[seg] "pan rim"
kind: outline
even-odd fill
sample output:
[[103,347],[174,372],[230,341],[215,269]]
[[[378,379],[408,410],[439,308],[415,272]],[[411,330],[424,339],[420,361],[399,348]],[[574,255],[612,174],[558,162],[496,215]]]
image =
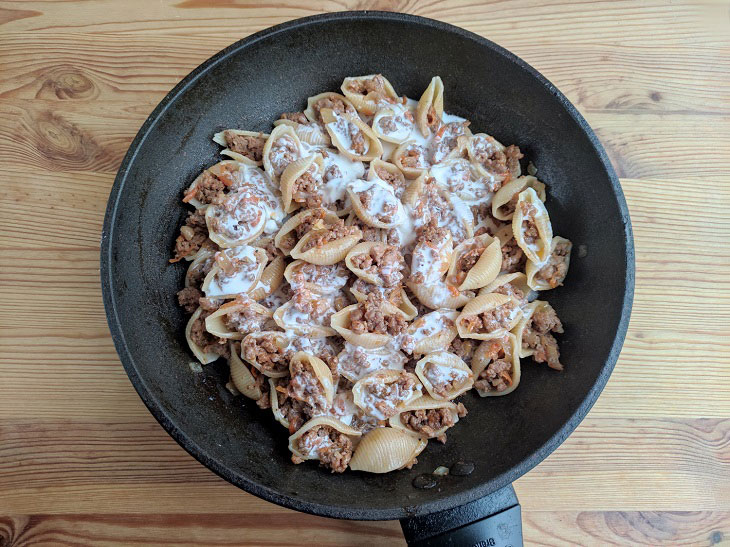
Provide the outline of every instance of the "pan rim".
[[[488,495],[513,482],[547,457],[570,435],[590,410],[606,384],[619,356],[626,334],[633,300],[635,271],[633,234],[627,205],[617,176],[602,145],[584,118],[560,91],[540,73],[520,58],[493,42],[474,33],[450,24],[414,15],[381,11],[344,11],[317,15],[296,19],[262,30],[232,44],[203,62],[178,83],[160,102],[145,121],[132,142],[119,168],[108,200],[101,237],[100,272],[104,305],[111,334],[118,354],[131,383],[150,412],[170,436],[185,450],[203,465],[230,483],[260,498],[291,509],[327,517],[360,520],[392,520],[452,509]],[[210,457],[204,448],[191,438],[170,418],[138,372],[133,358],[127,347],[117,310],[112,273],[112,244],[117,213],[129,169],[150,132],[168,108],[195,82],[218,63],[261,40],[289,30],[342,20],[383,20],[430,28],[471,40],[514,63],[544,86],[558,101],[565,111],[587,136],[608,175],[624,223],[626,270],[622,312],[610,350],[600,373],[583,401],[561,428],[529,456],[516,464],[508,471],[488,481],[440,499],[414,506],[356,509],[319,503],[282,494],[274,489],[233,472],[220,462]]]

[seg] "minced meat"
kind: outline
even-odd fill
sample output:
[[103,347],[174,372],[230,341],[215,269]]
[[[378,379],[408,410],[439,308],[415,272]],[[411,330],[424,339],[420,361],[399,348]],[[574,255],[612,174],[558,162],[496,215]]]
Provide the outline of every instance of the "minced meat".
[[530,245],[539,239],[539,233],[535,221],[535,216],[537,212],[536,208],[531,204],[527,202],[521,202],[520,206],[523,217],[522,218],[523,225],[522,232],[523,238],[526,244]]
[[523,270],[526,263],[526,256],[513,237],[501,247],[502,258],[501,271],[504,273],[513,273]]
[[348,105],[341,99],[336,97],[329,96],[318,99],[311,107],[314,112],[318,121],[322,122],[321,115],[321,109],[332,109],[334,113],[341,114],[345,112],[355,113],[354,109]]
[[499,359],[490,363],[479,375],[474,384],[474,386],[477,390],[485,392],[493,391],[502,392],[513,384],[511,374],[512,364],[503,359]]
[[208,310],[203,309],[198,317],[192,324],[190,334],[190,340],[200,348],[203,353],[215,353],[221,356],[228,358],[229,352],[228,340],[214,336],[205,329],[205,319],[213,312]]
[[477,151],[475,155],[475,159],[484,166],[487,171],[496,175],[504,176],[506,181],[511,178],[511,174],[517,172],[519,165],[519,161],[523,156],[518,146],[512,145],[503,150],[499,150],[494,147],[486,147]]
[[522,290],[515,286],[510,283],[505,283],[492,291],[492,292],[505,295],[515,297],[519,301],[521,306],[527,305],[527,300],[526,296]]
[[271,334],[267,334],[259,337],[249,336],[244,339],[242,346],[242,352],[245,359],[258,364],[262,372],[273,373],[278,373],[288,370],[290,359],[293,353],[285,348],[279,346],[275,335]]
[[180,233],[175,242],[174,257],[169,261],[173,263],[177,262],[183,258],[190,256],[198,252],[198,251],[208,238],[208,230],[205,219],[205,211],[198,209],[193,212],[189,212],[184,225],[180,229]]
[[392,287],[400,284],[403,278],[402,270],[405,268],[405,261],[399,249],[393,246],[381,245],[373,245],[368,252],[354,256],[351,260],[354,267],[371,274],[376,274],[383,282],[386,287]]
[[348,236],[355,235],[361,236],[361,230],[354,226],[345,226],[343,219],[339,219],[325,229],[313,233],[313,237],[310,238],[302,248],[302,252],[315,248],[320,248],[329,243]]
[[177,293],[177,295],[179,306],[183,308],[186,313],[191,314],[199,307],[199,300],[203,295],[200,290],[194,287],[185,287]]
[[325,395],[324,386],[309,363],[302,360],[294,360],[290,365],[291,378],[287,388],[287,392],[290,397],[308,404],[316,411],[325,411],[329,405]]
[[386,93],[384,77],[379,74],[367,79],[355,79],[349,82],[347,86],[347,90],[355,94],[359,94],[365,96],[371,93],[375,93],[383,97],[384,97]]
[[[448,428],[453,426],[455,422],[453,414],[451,410],[447,408],[438,408],[434,409],[422,409],[403,412],[399,416],[401,423],[409,429],[430,438],[436,437],[436,432],[445,427]],[[457,413],[461,418],[467,414],[466,409],[462,403],[457,403]],[[444,444],[446,440],[446,433],[441,433],[436,439]]]
[[322,195],[318,193],[319,187],[322,181],[313,174],[313,169],[310,168],[295,180],[292,190],[292,198],[294,202],[304,204],[308,208],[315,208],[320,206],[322,202]]
[[290,112],[281,114],[280,119],[288,120],[300,124],[308,124],[309,122],[304,112]]
[[513,319],[517,306],[512,300],[489,311],[475,315],[465,316],[462,320],[467,331],[474,333],[490,333],[500,329],[506,329]]
[[383,300],[379,295],[372,293],[367,296],[367,299],[359,303],[357,308],[350,313],[350,329],[357,334],[371,333],[382,334],[388,334],[395,336],[405,331],[407,327],[407,322],[401,314],[387,314],[383,313],[382,308]]
[[246,157],[256,162],[261,162],[263,155],[263,149],[267,139],[261,133],[257,136],[251,136],[241,135],[228,129],[224,133],[224,139],[229,149]]
[[405,177],[400,173],[393,173],[381,166],[375,168],[376,175],[382,180],[388,183],[394,190],[396,197],[400,198],[406,186]]
[[448,351],[455,354],[469,365],[476,349],[476,341],[469,339],[463,339],[457,336],[452,341]]
[[568,269],[567,258],[571,249],[571,243],[566,241],[559,241],[553,248],[548,262],[536,273],[535,277],[543,280],[547,282],[551,288],[555,288],[561,285],[567,274]]
[[402,371],[397,380],[389,383],[381,382],[370,383],[363,387],[369,395],[377,401],[373,405],[386,419],[394,415],[398,412],[397,405],[410,396],[417,385],[417,381],[413,375]]
[[[322,425],[318,427],[314,427],[302,435],[298,440],[299,447],[314,446],[321,465],[328,468],[333,472],[341,473],[345,471],[349,463],[353,453],[353,444],[351,439],[339,431],[327,425]],[[293,455],[291,460],[295,463],[301,463],[303,460],[295,455]],[[306,449],[302,450],[300,447],[300,451],[306,452]]]
[[537,363],[547,362],[548,366],[556,370],[562,370],[563,366],[559,360],[560,354],[557,342],[550,332],[563,333],[563,327],[553,308],[548,305],[546,305],[535,311],[525,327],[522,334],[522,347],[534,350],[532,357]]

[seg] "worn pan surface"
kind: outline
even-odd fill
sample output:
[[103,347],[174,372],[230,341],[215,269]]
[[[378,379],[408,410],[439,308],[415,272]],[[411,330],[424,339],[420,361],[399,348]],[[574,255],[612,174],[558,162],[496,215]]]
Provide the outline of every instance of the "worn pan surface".
[[[633,292],[633,243],[627,208],[617,179],[594,133],[564,96],[532,68],[502,48],[471,33],[443,23],[407,15],[378,12],[350,12],[301,19],[260,32],[225,49],[193,71],[158,106],[140,130],[122,164],[110,196],[102,237],[101,274],[109,325],[124,367],[146,405],[170,435],[199,461],[230,482],[262,498],[291,508],[327,516],[358,519],[392,519],[452,508],[488,494],[508,484],[540,462],[566,438],[590,409],[610,375],[625,335]],[[471,119],[475,131],[487,131],[503,142],[518,144],[539,169],[539,177],[548,184],[548,206],[556,234],[570,238],[576,244],[567,284],[546,296],[564,322],[566,332],[560,339],[565,371],[560,374],[526,360],[519,390],[508,396],[483,400],[469,394],[464,399],[471,413],[450,432],[448,444],[431,443],[414,469],[379,476],[350,472],[334,476],[313,464],[295,466],[289,462],[285,430],[252,404],[234,401],[218,383],[224,367],[210,366],[205,374],[193,374],[187,364],[192,360],[183,336],[184,318],[175,302],[175,292],[181,287],[185,266],[167,263],[185,209],[180,202],[182,189],[205,167],[218,160],[219,147],[210,140],[213,132],[230,127],[267,131],[281,112],[302,109],[307,96],[326,90],[337,90],[344,77],[375,72],[384,73],[399,93],[417,98],[434,74],[443,77],[447,111]],[[449,477],[437,488],[422,491],[412,486],[413,477],[459,460],[476,464],[469,477]]]

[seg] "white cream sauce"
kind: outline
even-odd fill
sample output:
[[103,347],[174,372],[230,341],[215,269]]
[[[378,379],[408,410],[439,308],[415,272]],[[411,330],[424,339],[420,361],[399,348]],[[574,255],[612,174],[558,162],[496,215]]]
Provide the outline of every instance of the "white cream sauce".
[[217,269],[206,289],[205,293],[208,298],[225,295],[247,293],[252,289],[256,282],[256,275],[260,266],[255,253],[255,248],[247,245],[243,245],[235,248],[222,250],[218,252],[225,254],[229,259],[237,259],[242,261],[238,266],[235,272],[229,276],[223,270]]

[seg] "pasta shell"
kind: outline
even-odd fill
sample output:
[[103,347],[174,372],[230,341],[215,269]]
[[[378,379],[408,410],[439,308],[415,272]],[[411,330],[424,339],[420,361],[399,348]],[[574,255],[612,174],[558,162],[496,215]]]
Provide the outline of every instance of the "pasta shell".
[[473,386],[474,378],[472,371],[466,363],[454,354],[446,351],[439,351],[428,354],[416,363],[415,373],[431,397],[437,400],[451,400],[469,390]]
[[384,77],[380,74],[365,75],[367,76],[349,77],[345,78],[341,86],[341,89],[344,95],[361,114],[368,115],[373,115],[381,105],[394,103],[398,97],[391,83]]
[[[358,308],[359,304],[354,304],[344,308],[331,316],[330,326],[347,341],[355,345],[370,349],[384,346],[390,342],[393,338],[390,334],[370,333],[356,333],[351,330],[350,314]],[[381,305],[381,312],[385,315],[399,315],[405,318],[405,314],[398,308],[387,301],[383,301]]]
[[[355,440],[361,437],[362,433],[358,430],[346,425],[337,419],[329,416],[319,416],[311,419],[304,424],[297,432],[290,436],[288,446],[293,455],[302,460],[319,460],[320,456],[319,449],[321,445],[309,442],[304,445],[300,440],[308,431],[324,427],[333,429]],[[310,438],[306,438],[308,442]]]
[[[197,176],[185,191],[185,195],[183,199],[183,203],[188,203],[198,209],[203,208],[209,204],[204,203],[195,197],[197,186],[202,183],[205,178],[207,173],[211,174],[218,178],[222,177],[227,172],[229,173],[236,168],[237,162],[233,160],[224,160],[206,169]],[[230,182],[230,174],[224,178],[228,182]]]
[[350,462],[350,468],[355,471],[362,471],[374,473],[385,473],[413,465],[417,457],[427,445],[427,440],[414,437],[401,430],[388,427],[383,428],[377,428],[364,435],[355,452]]
[[[531,295],[531,289],[527,283],[525,274],[520,272],[506,274],[500,275],[493,281],[489,284],[481,289],[478,294],[479,296],[486,294],[495,292],[515,297],[523,308]],[[506,287],[509,283],[510,287]]]
[[306,198],[297,200],[297,182],[299,178],[306,174],[321,187],[322,183],[322,159],[320,155],[316,154],[312,154],[289,163],[281,175],[280,180],[280,188],[285,212],[290,213],[300,207],[302,202],[306,202]]
[[214,256],[215,263],[203,281],[201,289],[208,298],[234,298],[240,294],[249,294],[256,288],[268,259],[265,249],[247,246],[225,249],[218,252]]
[[545,184],[541,182],[533,176],[528,175],[518,177],[504,184],[495,194],[491,202],[492,216],[497,219],[503,221],[507,221],[511,220],[515,209],[517,200],[520,193],[529,187],[533,188],[537,193],[540,200],[544,202],[546,198],[546,189]]
[[443,113],[443,92],[444,94],[443,82],[439,76],[434,76],[420,99],[416,111],[416,123],[423,137],[428,137],[431,130],[436,130],[441,123]]
[[[345,226],[354,226],[359,227],[363,235],[362,239],[365,241],[369,241],[386,243],[388,237],[388,231],[368,224],[360,219],[354,212],[348,214],[345,220]],[[348,202],[351,203],[351,202],[348,194]]]
[[[332,212],[319,209],[306,209],[292,216],[282,225],[274,239],[275,245],[287,256],[289,256],[299,237],[297,237],[297,228],[304,224],[311,226],[317,225],[313,221],[313,217],[322,222],[322,225],[332,224],[337,221],[339,217]],[[319,218],[320,213],[325,216]]]
[[335,391],[331,370],[321,359],[304,351],[299,351],[291,357],[289,369],[291,378],[288,391],[289,396],[319,410],[325,410],[331,407]]
[[[389,424],[391,428],[402,431],[413,437],[428,439],[440,437],[451,427],[456,424],[459,420],[457,405],[449,401],[441,401],[434,399],[427,395],[425,395],[410,404],[396,415],[389,418]],[[449,425],[445,425],[440,428],[427,433],[422,430],[417,431],[407,425],[402,418],[411,413],[419,410],[426,411],[440,409],[446,409],[451,416],[453,423]]]
[[[525,329],[531,322],[533,315],[539,310],[551,307],[549,303],[544,301],[536,300],[527,305],[523,310],[522,318],[511,331],[515,336],[520,358],[525,358],[531,356],[535,353],[534,350],[523,345],[523,337]],[[563,332],[561,330],[555,332]]]
[[[547,262],[541,268],[531,261],[528,261],[526,265],[526,281],[530,288],[537,291],[553,289],[561,285],[567,273],[569,266],[572,247],[572,243],[568,240],[559,236],[555,236],[552,240],[551,247],[551,252]],[[549,279],[545,279],[545,275],[549,275]]]
[[[207,317],[205,321],[206,330],[213,335],[223,338],[238,340],[243,339],[246,334],[260,329],[267,319],[272,316],[272,312],[263,306],[248,298],[244,300],[236,300],[225,303],[217,310]],[[233,320],[237,325],[234,327],[226,323],[226,317],[234,316]],[[239,315],[246,313],[244,316]]]
[[356,382],[368,375],[377,371],[387,369],[399,371],[403,369],[404,365],[407,361],[406,356],[398,350],[388,346],[378,348],[370,349],[363,348],[346,342],[344,348],[338,355],[338,371],[343,377],[352,382]]
[[278,255],[264,268],[260,278],[254,287],[248,294],[254,300],[258,301],[263,299],[270,295],[277,290],[283,281],[284,277],[285,263],[284,257]]
[[186,272],[185,279],[185,287],[200,286],[201,282],[197,281],[202,277],[203,279],[212,266],[215,252],[212,248],[201,248],[195,255]]
[[[512,219],[513,234],[518,245],[524,252],[528,259],[541,267],[546,263],[550,256],[553,233],[548,213],[544,205],[533,188],[527,187],[519,196],[516,209]],[[537,233],[537,237],[533,237],[532,240],[528,239],[527,231],[530,223],[534,223]],[[529,216],[524,212],[525,208],[530,211]]]
[[[371,161],[382,156],[383,150],[381,143],[371,128],[356,115],[344,113],[338,114],[331,109],[322,109],[320,113],[333,145],[345,156],[354,161]],[[363,140],[362,145],[362,150],[358,150],[352,134],[359,131]]]
[[513,170],[506,174],[497,172],[487,167],[484,162],[485,158],[492,158],[495,154],[506,151],[504,145],[491,136],[484,133],[478,133],[471,136],[466,143],[467,154],[470,159],[479,173],[491,180],[498,182],[519,177],[521,173],[518,161]]
[[305,116],[312,122],[318,122],[323,123],[321,116],[321,110],[325,108],[332,108],[337,103],[342,103],[337,105],[337,110],[343,110],[352,115],[357,115],[357,111],[351,102],[343,95],[333,92],[326,92],[308,98],[307,103],[307,107],[304,111]]
[[428,158],[428,152],[425,147],[413,140],[408,140],[397,147],[392,153],[391,158],[391,162],[396,165],[407,179],[415,179],[424,174],[428,170],[431,165]]
[[453,239],[451,233],[447,232],[446,237],[437,241],[422,240],[417,243],[412,251],[411,266],[411,284],[415,284],[412,280],[414,276],[422,277],[423,281],[419,284],[429,284],[441,280],[448,271],[453,253]]
[[388,229],[400,226],[406,217],[402,202],[397,198],[392,187],[387,183],[378,179],[367,181],[360,179],[348,184],[347,191],[354,212],[363,222],[371,226],[383,229]]
[[192,339],[191,334],[192,328],[194,324],[199,318],[202,312],[202,308],[198,308],[191,316],[186,326],[185,335],[189,348],[201,364],[208,364],[216,360],[219,356],[219,354],[214,352],[204,352],[201,347],[196,344]]
[[422,396],[422,386],[417,376],[410,372],[385,369],[374,372],[362,378],[356,382],[352,389],[355,404],[367,414],[381,420],[386,420],[397,413],[399,409],[403,408]]
[[472,134],[468,127],[469,123],[465,120],[462,122],[451,122],[446,124],[442,124],[436,131],[430,144],[430,162],[435,165],[449,160],[462,159],[467,157],[467,143]]
[[420,303],[429,308],[435,310],[440,308],[457,309],[461,307],[474,298],[474,293],[470,291],[459,292],[455,287],[446,284],[443,280],[432,282],[428,284],[416,284],[409,281],[407,285],[416,297]]
[[456,286],[461,291],[478,289],[493,281],[496,277],[500,270],[502,261],[501,245],[499,240],[485,234],[464,241],[457,246],[451,256],[450,264],[447,276],[447,282]]
[[401,144],[410,138],[415,126],[415,114],[411,108],[406,104],[399,102],[391,106],[385,107],[377,111],[374,115],[372,123],[372,128],[374,132],[381,140],[396,144]]
[[340,264],[328,266],[320,266],[311,264],[303,260],[295,260],[287,266],[284,272],[284,277],[294,289],[302,287],[317,294],[336,293],[346,285],[349,279],[348,270]]
[[[508,394],[515,390],[519,384],[521,373],[519,353],[519,349],[516,336],[510,332],[501,338],[483,341],[474,353],[471,364],[472,369],[475,380],[475,388],[481,397],[499,396]],[[490,382],[488,376],[480,380],[479,375],[494,361],[496,357],[510,364],[510,369],[499,373],[503,384],[508,384],[502,389],[497,388]]]
[[288,125],[292,127],[302,143],[306,143],[314,147],[328,147],[332,144],[329,136],[317,122],[310,122],[306,124],[298,123],[294,121],[286,119],[279,119],[273,122],[273,126],[284,125]]
[[412,320],[418,315],[418,311],[409,298],[405,290],[401,287],[383,287],[367,283],[364,285],[368,287],[368,292],[364,292],[358,289],[357,282],[349,287],[350,292],[358,302],[366,301],[369,292],[376,292],[385,300],[398,307],[408,321]]
[[361,230],[355,227],[351,227],[351,234],[328,241],[321,245],[314,244],[318,239],[327,235],[332,230],[328,228],[313,230],[302,237],[291,251],[291,256],[296,259],[301,259],[314,264],[325,265],[331,265],[343,260],[351,248],[355,246],[360,240],[362,236]]
[[[289,360],[288,356],[289,340],[285,333],[276,331],[260,331],[250,333],[246,335],[242,342],[241,351],[241,357],[259,371],[267,377],[276,378],[287,376],[289,373]],[[271,357],[272,352],[268,350],[269,356],[264,364],[259,362],[259,358],[261,349],[260,342],[263,340],[268,343],[272,342],[277,349],[276,359]]]
[[[400,285],[403,275],[399,273],[405,266],[402,256],[397,248],[377,242],[368,242],[357,243],[348,253],[345,259],[345,264],[350,271],[354,273],[360,278],[368,282],[378,286],[393,286]],[[356,257],[364,255],[371,255],[372,251],[384,253],[386,251],[393,254],[397,253],[400,260],[396,263],[373,262],[376,272],[370,272],[355,266],[353,261]]]
[[[522,315],[519,301],[515,297],[496,293],[491,293],[478,296],[467,303],[456,321],[459,337],[486,340],[500,337],[517,325]],[[497,326],[491,324],[484,326],[479,316],[483,314],[491,314],[495,312],[499,318],[492,321],[497,323]]]
[[[314,338],[322,338],[336,335],[336,331],[328,325],[315,323],[309,316],[296,309],[294,302],[290,300],[278,308],[273,314],[273,318],[277,326],[285,330],[290,331],[298,335]],[[330,319],[330,321],[334,318],[334,314]]]
[[[252,192],[243,192],[238,196],[243,206],[235,208],[235,213],[240,212],[241,221],[223,208],[211,205],[207,207],[205,217],[210,239],[223,248],[230,248],[245,245],[260,236],[266,226],[266,219],[265,209],[260,205],[254,202],[248,202],[246,195],[250,196]],[[254,224],[248,223],[245,219],[257,216],[258,220]]]
[[[286,410],[279,405],[277,385],[286,380],[279,378],[269,378],[268,381],[270,389],[270,401],[272,412],[277,422],[278,422],[289,430],[291,425],[286,415],[285,411]],[[286,383],[282,386],[278,386],[285,390]]]
[[375,159],[370,163],[367,176],[367,180],[380,180],[387,183],[391,186],[396,197],[400,199],[407,185],[405,177],[400,169],[392,163],[384,161],[380,159]]
[[230,137],[251,137],[264,140],[268,139],[269,134],[264,133],[233,129],[229,129],[216,133],[213,138],[213,141],[225,147],[221,154],[229,157],[239,162],[254,166],[261,166],[263,162],[252,158],[239,152],[231,150],[229,146]]
[[249,368],[245,365],[235,350],[233,342],[230,342],[230,356],[229,360],[230,376],[231,380],[238,391],[245,396],[254,400],[258,400],[263,396],[262,392]]
[[408,353],[424,355],[435,351],[446,350],[457,335],[455,321],[459,313],[455,310],[445,309],[440,309],[421,316],[410,324],[402,342],[403,349]]
[[293,127],[286,125],[278,125],[272,131],[263,149],[263,162],[264,170],[273,181],[276,182],[289,164],[302,156],[303,146]]

